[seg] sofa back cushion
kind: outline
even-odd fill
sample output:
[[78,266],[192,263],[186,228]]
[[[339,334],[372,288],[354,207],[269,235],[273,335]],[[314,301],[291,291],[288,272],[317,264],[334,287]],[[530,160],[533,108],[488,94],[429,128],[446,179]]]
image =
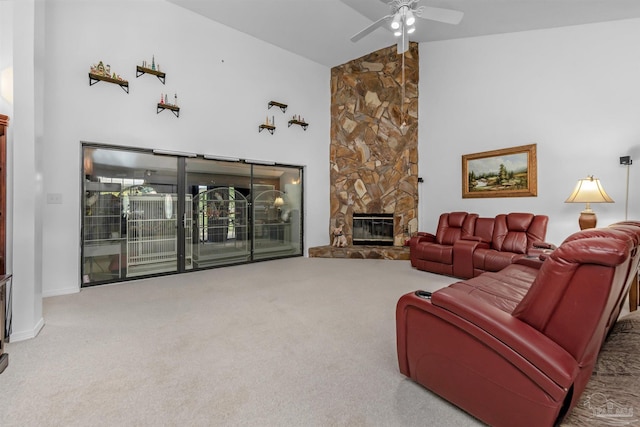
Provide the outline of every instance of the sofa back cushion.
[[480,241],[491,244],[493,237],[495,218],[477,218],[476,223],[475,229],[474,236],[480,239]]
[[496,216],[492,241],[492,247],[498,251],[511,252],[519,254],[526,254],[535,241],[543,242],[546,237],[546,231],[549,218],[545,215],[536,215],[529,213],[510,213],[508,214],[501,214]]
[[441,213],[436,234],[436,242],[443,245],[452,245],[458,240],[464,237],[473,235],[475,226],[475,222],[478,216],[477,214],[464,212]]
[[561,246],[552,252],[542,265],[538,274],[528,292],[511,314],[544,334],[568,351],[583,366],[595,362],[595,358],[605,335],[609,316],[615,305],[617,297],[624,284],[630,260],[631,240],[622,238],[618,234],[615,238],[589,237],[563,242]]

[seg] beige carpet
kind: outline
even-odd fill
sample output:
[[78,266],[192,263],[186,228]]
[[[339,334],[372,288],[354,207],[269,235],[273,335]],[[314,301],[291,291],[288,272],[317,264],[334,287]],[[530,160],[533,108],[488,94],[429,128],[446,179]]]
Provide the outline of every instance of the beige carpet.
[[475,426],[481,423],[402,376],[397,369],[395,338],[395,303],[402,294],[419,288],[434,290],[456,280],[413,270],[407,261],[293,258],[84,289],[79,294],[44,299],[45,327],[36,339],[8,344],[9,366],[0,377],[0,426],[371,426]]

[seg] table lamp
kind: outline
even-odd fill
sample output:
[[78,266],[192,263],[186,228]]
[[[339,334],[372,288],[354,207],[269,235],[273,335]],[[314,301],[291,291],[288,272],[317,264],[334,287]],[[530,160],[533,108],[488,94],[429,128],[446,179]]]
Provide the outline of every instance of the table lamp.
[[572,193],[564,203],[586,203],[586,208],[581,213],[579,220],[579,225],[581,230],[589,228],[595,228],[597,223],[597,218],[590,206],[591,203],[612,203],[614,202],[608,195],[603,188],[599,180],[589,175],[586,179],[580,179]]

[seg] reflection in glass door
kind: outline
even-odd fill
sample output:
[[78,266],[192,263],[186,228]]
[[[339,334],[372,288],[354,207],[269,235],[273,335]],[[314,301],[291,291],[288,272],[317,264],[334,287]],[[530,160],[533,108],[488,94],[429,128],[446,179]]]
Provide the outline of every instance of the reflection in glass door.
[[200,191],[194,200],[197,216],[194,220],[194,237],[193,241],[194,261],[199,269],[217,265],[248,261],[250,257],[250,249],[247,232],[248,222],[248,202],[241,192],[232,187],[215,187],[210,189],[206,187]]
[[255,165],[253,169],[254,183],[252,187],[253,201],[253,229],[254,259],[257,260],[302,254],[301,237],[301,169],[297,168],[278,166],[261,166]]

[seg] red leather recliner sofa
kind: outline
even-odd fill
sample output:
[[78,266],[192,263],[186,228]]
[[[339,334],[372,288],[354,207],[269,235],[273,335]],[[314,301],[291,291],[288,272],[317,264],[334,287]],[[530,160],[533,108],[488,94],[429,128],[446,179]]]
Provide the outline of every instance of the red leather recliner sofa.
[[534,252],[539,253],[541,249],[549,247],[545,242],[548,220],[547,215],[537,215],[530,213],[518,213],[500,214],[493,218],[483,218],[474,213],[461,212],[441,213],[436,235],[421,232],[410,240],[410,258],[412,266],[420,270],[462,278],[474,277],[486,271],[498,271],[517,260],[525,257]]
[[553,426],[576,404],[590,377],[600,348],[620,309],[630,282],[630,276],[637,275],[640,227],[614,226],[603,229],[583,230],[569,237],[556,249],[546,256],[519,259],[498,272],[485,272],[476,277],[453,284],[428,295],[420,292],[405,294],[398,302],[396,310],[397,344],[399,367],[403,374],[492,426]]

